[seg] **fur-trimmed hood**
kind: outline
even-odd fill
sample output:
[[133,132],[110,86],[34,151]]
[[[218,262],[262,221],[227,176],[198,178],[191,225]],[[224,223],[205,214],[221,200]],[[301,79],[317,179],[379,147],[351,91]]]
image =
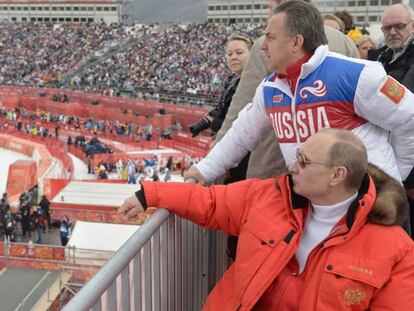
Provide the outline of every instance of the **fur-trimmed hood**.
[[[375,184],[376,196],[375,202],[371,210],[367,216],[367,222],[387,226],[398,225],[402,225],[406,219],[407,215],[407,208],[408,204],[406,192],[401,183],[372,164],[369,164],[367,172],[361,183],[357,197],[351,204],[346,217],[346,223],[348,228],[352,227],[354,223],[359,204],[359,200],[367,193],[372,179],[373,183]],[[293,209],[306,207],[309,203],[308,199],[291,191],[291,197],[292,207]],[[291,175],[288,174],[290,189],[293,189],[293,181]],[[280,191],[280,187],[276,181],[276,186]]]
[[367,171],[375,183],[377,194],[377,198],[373,207],[368,216],[368,222],[376,224],[387,225],[400,225],[404,223],[407,215],[407,208],[408,204],[406,192],[402,185],[396,180],[375,166],[370,164]]

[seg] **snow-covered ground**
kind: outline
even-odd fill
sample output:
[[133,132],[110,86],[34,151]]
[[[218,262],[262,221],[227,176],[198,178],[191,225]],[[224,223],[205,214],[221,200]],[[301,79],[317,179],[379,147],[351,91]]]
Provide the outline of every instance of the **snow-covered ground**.
[[[21,159],[31,159],[25,155],[4,149],[0,148],[0,196],[6,189],[9,166],[14,162]],[[88,174],[87,169],[87,165],[82,161],[74,155],[69,153],[70,158],[71,157],[74,164],[74,179],[95,179],[95,176],[92,174]],[[135,153],[153,153],[158,155],[164,152],[172,152],[177,151],[172,149],[166,149],[169,151],[153,150],[146,150]],[[176,174],[172,174],[171,181],[176,182],[184,181],[179,173]],[[161,181],[164,179],[164,175],[161,172],[160,177]],[[113,173],[109,178],[118,178]]]
[[0,194],[4,193],[6,189],[9,167],[12,163],[18,160],[32,160],[28,156],[15,152],[5,149],[0,148]]
[[72,159],[74,166],[74,179],[95,179],[95,176],[92,174],[88,174],[88,171],[87,166],[82,160],[70,153],[69,154],[69,155]]

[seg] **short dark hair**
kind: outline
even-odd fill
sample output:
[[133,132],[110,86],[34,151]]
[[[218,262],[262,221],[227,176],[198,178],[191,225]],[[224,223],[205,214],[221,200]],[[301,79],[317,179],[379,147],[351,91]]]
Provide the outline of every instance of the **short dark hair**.
[[324,22],[321,14],[315,6],[307,2],[300,0],[290,0],[282,3],[274,8],[273,13],[274,15],[280,13],[286,13],[284,24],[284,29],[287,34],[293,36],[300,34],[304,39],[303,50],[307,53],[313,52],[318,47],[321,45],[327,44],[327,40],[324,29]]

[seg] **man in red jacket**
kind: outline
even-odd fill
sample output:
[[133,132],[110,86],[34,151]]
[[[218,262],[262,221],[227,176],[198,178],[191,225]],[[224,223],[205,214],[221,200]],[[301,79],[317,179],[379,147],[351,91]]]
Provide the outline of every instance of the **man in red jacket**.
[[368,166],[367,154],[364,145],[356,135],[344,129],[325,129],[310,137],[297,151],[297,161],[289,167],[289,174],[272,179],[260,180],[251,179],[225,186],[220,185],[209,187],[183,183],[144,183],[136,195],[126,200],[119,210],[120,214],[131,219],[148,206],[162,207],[210,229],[224,231],[228,234],[240,236],[236,259],[210,294],[204,306],[203,310],[302,310],[410,310],[414,304],[414,249],[412,240],[398,225],[403,221],[406,202],[404,191],[399,183],[378,169]]

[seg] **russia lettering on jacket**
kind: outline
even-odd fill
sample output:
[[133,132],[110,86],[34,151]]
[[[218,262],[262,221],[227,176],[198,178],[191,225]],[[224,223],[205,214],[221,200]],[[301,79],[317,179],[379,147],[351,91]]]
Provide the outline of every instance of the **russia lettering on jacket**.
[[[296,111],[296,115],[289,111],[283,111],[269,112],[269,115],[272,121],[276,136],[280,142],[290,142],[305,141],[310,136],[316,133],[321,129],[330,127],[325,107],[315,107]],[[296,121],[292,119],[295,116]],[[295,131],[295,122],[297,126]]]

